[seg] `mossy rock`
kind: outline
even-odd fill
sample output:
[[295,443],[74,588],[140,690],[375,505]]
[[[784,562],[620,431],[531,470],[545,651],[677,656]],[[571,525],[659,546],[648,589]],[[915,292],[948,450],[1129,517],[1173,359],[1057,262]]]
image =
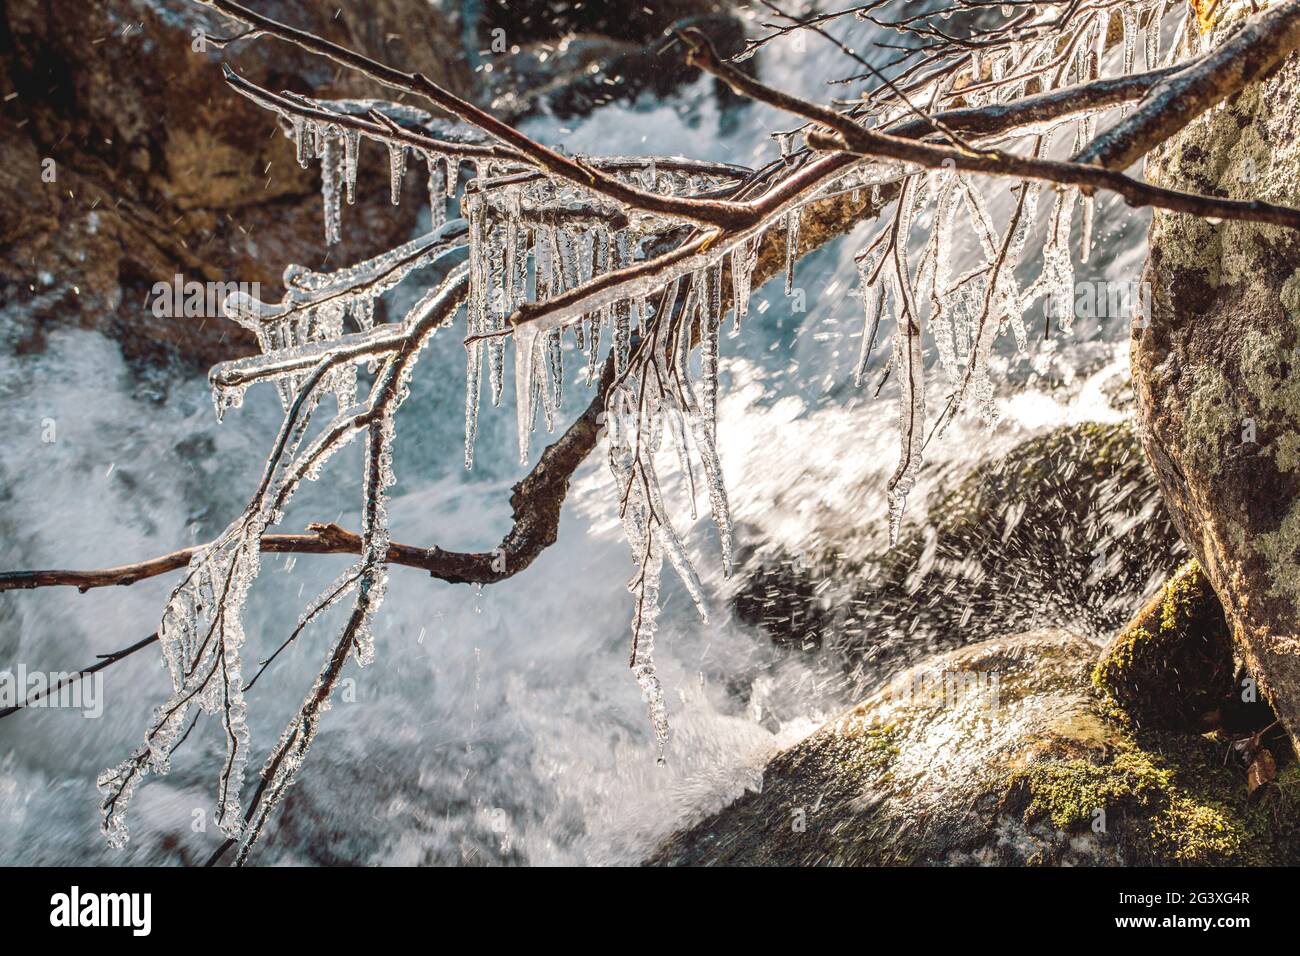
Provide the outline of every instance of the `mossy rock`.
[[1220,602],[1196,560],[1185,564],[1103,650],[1091,677],[1094,685],[1114,712],[1135,726],[1147,729],[1212,729],[1219,721],[1225,706],[1235,698],[1232,637]]
[[1064,427],[1017,444],[1009,452],[962,475],[946,492],[932,495],[925,521],[906,527],[899,544],[871,559],[850,564],[828,554],[768,555],[741,586],[732,604],[740,620],[767,629],[779,642],[799,647],[826,646],[838,654],[850,670],[885,676],[934,653],[998,636],[1058,624],[1089,636],[1110,635],[1131,617],[1134,607],[1186,556],[1131,428],[1125,423],[1086,423]]
[[[1257,222],[1205,219],[1159,210],[1152,217],[1143,283],[1151,290],[1147,321],[1132,331],[1130,363],[1142,441],[1176,524],[1223,600],[1239,653],[1300,751],[1300,457],[1300,232]],[[1263,81],[1250,85],[1148,153],[1144,172],[1153,185],[1236,200],[1264,197],[1287,206],[1300,205],[1300,136],[1300,58],[1291,56]],[[1249,15],[1251,4],[1218,4],[1219,18],[1202,43],[1217,45]]]
[[1000,459],[978,466],[946,493],[932,500],[926,523],[935,529],[935,564],[965,573],[975,607],[1003,627],[1024,627],[1028,620],[1003,621],[997,604],[1008,596],[1021,613],[1041,608],[1046,598],[1060,621],[1063,613],[1086,632],[1105,633],[1122,624],[1131,612],[1130,595],[1145,593],[1184,551],[1132,429],[1126,422],[1073,424],[1022,442]]
[[1053,865],[1120,865],[1283,864],[1300,862],[1300,771],[1291,763],[1275,780],[1248,796],[1245,772],[1224,760],[1225,744],[1194,734],[1150,734],[1104,718],[1088,682],[1096,647],[1059,629],[1000,638],[953,652],[905,673],[860,705],[769,761],[759,789],[744,793],[727,807],[669,838],[647,861],[654,865]]

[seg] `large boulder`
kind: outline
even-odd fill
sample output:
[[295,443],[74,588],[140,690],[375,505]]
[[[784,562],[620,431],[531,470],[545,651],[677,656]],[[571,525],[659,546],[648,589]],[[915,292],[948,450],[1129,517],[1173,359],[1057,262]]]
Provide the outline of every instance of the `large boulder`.
[[[1248,667],[1257,677],[1295,745],[1300,745],[1300,234],[1284,228],[1238,222],[1215,222],[1159,211],[1153,216],[1145,278],[1151,289],[1152,315],[1133,330],[1132,363],[1143,443],[1175,522],[1221,599]],[[1258,198],[1294,207],[1300,206],[1300,57],[1293,53],[1275,75],[1208,113],[1147,158],[1147,178],[1162,186],[1234,198]],[[1216,29],[1231,26],[1231,15]]]
[[1300,862],[1300,767],[1292,763],[1253,790],[1244,767],[1224,761],[1222,743],[1190,733],[1136,734],[1121,724],[1105,719],[1095,705],[1088,675],[1096,652],[1092,644],[1063,631],[1045,631],[989,641],[948,654],[900,676],[868,700],[768,762],[759,788],[745,792],[726,807],[667,839],[647,862],[658,865],[867,865],[871,864],[1172,865]]

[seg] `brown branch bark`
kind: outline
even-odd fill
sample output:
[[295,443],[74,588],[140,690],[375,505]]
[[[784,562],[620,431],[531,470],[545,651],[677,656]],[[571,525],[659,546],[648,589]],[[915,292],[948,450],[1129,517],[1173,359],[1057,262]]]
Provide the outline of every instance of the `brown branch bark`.
[[[606,361],[599,389],[584,412],[559,439],[546,448],[532,472],[514,487],[511,499],[514,522],[497,552],[457,552],[392,543],[387,557],[388,563],[417,568],[450,583],[492,584],[524,571],[556,540],[560,514],[572,475],[598,443],[600,413],[613,378],[612,362]],[[128,585],[186,567],[197,548],[190,548],[115,568],[85,571],[43,570],[0,573],[0,591],[72,585],[84,593],[93,588]],[[804,209],[797,256],[801,257],[850,230],[861,221],[880,213],[866,191],[856,199],[849,192],[810,204]],[[261,550],[271,553],[358,554],[361,547],[361,537],[333,524],[311,524],[305,533],[265,535]],[[765,237],[753,274],[755,291],[784,268],[786,240],[774,233]],[[130,646],[105,655],[97,662],[70,675],[69,681],[93,674],[157,642],[156,633]],[[36,698],[0,712],[1,719],[35,702]],[[882,190],[881,206],[892,199],[892,190]],[[724,280],[725,296],[730,297],[731,283]]]
[[[544,549],[554,542],[560,512],[572,474],[596,445],[598,431],[597,416],[603,408],[605,391],[612,375],[612,365],[607,362],[601,386],[585,411],[560,438],[546,448],[534,469],[514,487],[511,499],[514,524],[496,552],[459,552],[394,543],[389,546],[387,563],[428,571],[431,576],[453,583],[486,584],[505,579],[527,568]],[[199,545],[135,563],[97,570],[32,570],[0,573],[0,591],[72,585],[82,592],[106,586],[127,586],[183,568],[207,545]],[[360,554],[361,537],[333,523],[309,525],[306,532],[264,535],[260,546],[263,553]],[[505,570],[496,570],[504,562]]]
[[100,656],[98,662],[69,675],[42,693],[33,694],[21,703],[0,709],[0,719],[37,703],[44,698],[56,695],[65,687],[82,678],[91,675],[158,641],[157,632],[126,648]]

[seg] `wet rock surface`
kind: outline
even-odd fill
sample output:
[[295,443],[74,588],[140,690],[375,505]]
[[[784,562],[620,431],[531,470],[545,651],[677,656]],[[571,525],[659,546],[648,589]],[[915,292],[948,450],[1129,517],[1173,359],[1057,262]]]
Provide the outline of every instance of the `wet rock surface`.
[[900,675],[886,688],[767,763],[760,788],[745,793],[724,809],[669,838],[647,861],[654,865],[902,865],[1187,865],[1296,862],[1300,857],[1300,769],[1292,762],[1265,785],[1252,790],[1243,767],[1227,759],[1227,743],[1190,733],[1137,734],[1102,716],[1088,679],[1095,655],[1093,644],[1058,629],[997,639],[958,650]]
[[[387,162],[377,149],[362,152],[361,197],[345,213],[345,240],[325,253],[317,171],[301,169],[273,117],[231,91],[221,79],[222,60],[267,87],[331,97],[378,94],[378,89],[286,44],[265,40],[195,50],[197,28],[219,37],[232,32],[220,17],[187,0],[15,0],[0,9],[0,88],[7,98],[0,109],[0,305],[15,310],[29,329],[27,347],[38,348],[50,323],[78,324],[110,333],[135,359],[180,359],[201,366],[254,347],[250,336],[222,318],[159,318],[145,305],[152,288],[178,274],[199,282],[259,282],[267,299],[278,297],[281,271],[290,263],[347,263],[407,237],[421,203],[411,201],[395,212],[384,199]],[[277,2],[258,9],[375,55],[399,60],[462,93],[469,88],[469,71],[462,58],[436,41],[454,31],[433,5],[405,0],[342,0],[330,6]]]
[[[343,242],[326,247],[317,162],[302,170],[273,116],[232,91],[220,76],[223,61],[260,86],[326,98],[394,98],[397,94],[289,45],[266,37],[220,47],[202,42],[196,31],[223,38],[238,28],[191,0],[14,0],[0,8],[0,308],[15,314],[24,329],[23,349],[41,350],[47,329],[66,324],[98,329],[120,342],[137,367],[176,359],[200,368],[255,348],[251,335],[221,317],[161,318],[148,306],[159,282],[259,283],[265,301],[279,299],[283,269],[292,263],[325,270],[356,262],[408,239],[427,200],[423,164],[409,164],[401,207],[388,202],[388,157],[378,146],[362,146],[357,201],[343,210]],[[633,99],[643,91],[663,95],[696,74],[662,67],[663,29],[680,21],[700,21],[727,50],[738,42],[739,25],[724,4],[684,0],[645,12],[640,4],[563,5],[433,4],[419,0],[343,0],[327,6],[279,1],[259,5],[258,11],[379,59],[422,73],[456,94],[490,106],[502,118],[513,122],[543,106],[560,116],[582,115],[615,97]],[[508,24],[504,53],[493,50],[500,23]]]

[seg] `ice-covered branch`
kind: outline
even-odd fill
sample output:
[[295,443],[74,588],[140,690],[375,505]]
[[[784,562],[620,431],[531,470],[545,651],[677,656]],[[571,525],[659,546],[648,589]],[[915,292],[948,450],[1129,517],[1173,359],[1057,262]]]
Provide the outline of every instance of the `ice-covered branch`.
[[[569,157],[414,73],[402,71],[226,0],[197,0],[248,27],[237,39],[277,37],[452,116],[450,123],[408,105],[271,92],[227,69],[230,87],[278,117],[302,164],[319,159],[327,242],[341,239],[341,206],[354,201],[360,146],[376,142],[388,151],[390,199],[398,204],[410,154],[429,168],[430,234],[333,273],[290,267],[280,304],[233,298],[225,311],[257,335],[262,355],[219,365],[210,373],[218,411],[238,405],[246,389],[262,382],[278,389],[285,414],[245,509],[211,543],[133,565],[93,572],[35,571],[0,576],[0,588],[121,585],[183,568],[157,633],[173,686],[135,753],[101,777],[105,831],[120,846],[126,805],[146,772],[164,772],[194,708],[220,718],[227,749],[217,780],[219,823],[242,863],[297,774],[349,657],[364,667],[376,653],[370,628],[392,564],[420,568],[444,580],[485,584],[518,574],[555,540],[569,480],[605,434],[612,488],[635,566],[630,660],[661,746],[667,739],[667,708],[654,663],[661,572],[665,556],[704,615],[707,596],[681,538],[661,470],[678,468],[692,519],[700,481],[719,537],[723,574],[732,570],[733,529],[719,451],[719,374],[725,313],[741,328],[753,289],[783,268],[790,295],[799,256],[885,210],[889,216],[858,254],[864,314],[861,372],[883,327],[894,335],[885,375],[898,384],[899,460],[888,484],[891,538],[897,535],[928,437],[971,399],[988,420],[994,416],[989,359],[1005,327],[1025,350],[1024,312],[1038,295],[1061,295],[1074,282],[1069,240],[1074,209],[1082,197],[1082,259],[1092,243],[1094,192],[1113,190],[1132,204],[1300,227],[1297,209],[1161,190],[1123,173],[1130,161],[1226,96],[1267,73],[1300,39],[1294,0],[1249,21],[1217,49],[1194,58],[1190,41],[1160,60],[1161,1],[1027,2],[999,4],[954,0],[948,27],[910,13],[891,24],[881,20],[884,2],[798,19],[772,26],[748,50],[803,28],[825,36],[880,83],[852,103],[824,106],[787,93],[726,64],[699,30],[681,32],[691,60],[740,94],[798,116],[805,125],[776,135],[781,156],[755,169],[674,157]],[[507,347],[514,350],[516,426],[523,461],[538,423],[562,429],[565,362],[579,355],[595,397],[513,490],[513,524],[496,551],[459,554],[392,543],[386,505],[400,407],[429,338],[450,325],[463,306],[466,318],[465,465],[472,466],[480,405],[504,399]],[[249,751],[241,660],[243,604],[267,552],[348,553],[356,560],[307,607],[263,668],[343,601],[351,603],[311,686],[264,764],[251,800],[240,795]],[[317,524],[301,534],[272,534],[297,490],[360,438],[359,533]],[[825,29],[846,14],[879,21],[914,44],[881,69]],[[376,301],[403,279],[464,248],[468,256],[395,323],[376,325]],[[1044,182],[1056,185],[1040,275],[1023,289],[1017,279]],[[985,175],[1017,179],[1012,213],[994,215],[976,186]],[[954,276],[953,246],[961,218],[980,263]],[[946,377],[950,398],[936,425],[926,406],[927,374]],[[1071,161],[1049,159],[1053,136],[1072,128]],[[1122,110],[1119,125],[1097,138],[1098,117]],[[936,369],[925,368],[926,335],[939,352]],[[446,220],[458,196],[461,218]]]
[[681,35],[691,47],[691,61],[729,84],[738,93],[802,117],[826,128],[826,132],[809,133],[809,143],[817,148],[842,150],[865,158],[901,161],[932,169],[950,168],[1009,178],[1038,180],[1079,188],[1089,193],[1101,188],[1120,194],[1131,206],[1152,206],[1202,217],[1260,222],[1300,229],[1300,210],[1257,200],[1233,200],[1188,193],[1156,186],[1132,178],[1118,171],[1079,162],[1058,161],[1037,157],[1024,157],[1001,150],[987,149],[974,152],[869,130],[843,114],[763,84],[722,61],[706,37],[697,30],[685,30]]
[[1266,78],[1287,56],[1300,47],[1300,0],[1285,0],[1247,18],[1220,45],[1158,82],[1137,106],[1135,112],[1101,135],[1075,156],[1075,162],[1124,170],[1156,146],[1184,128],[1204,112],[1244,89],[1248,85]]
[[738,211],[728,203],[711,200],[666,196],[633,187],[581,160],[566,156],[541,144],[485,111],[442,88],[421,74],[402,71],[312,34],[260,14],[233,0],[194,0],[251,27],[259,35],[271,36],[333,61],[393,89],[423,98],[449,114],[478,128],[516,151],[541,169],[576,186],[593,191],[636,209],[684,221],[716,226],[727,226],[735,221]]

